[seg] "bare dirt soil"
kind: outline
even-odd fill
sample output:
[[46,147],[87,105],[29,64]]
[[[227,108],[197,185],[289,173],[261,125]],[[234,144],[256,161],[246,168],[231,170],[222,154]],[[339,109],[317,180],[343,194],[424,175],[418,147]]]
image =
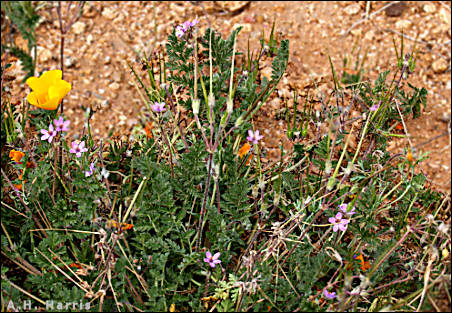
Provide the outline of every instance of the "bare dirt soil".
[[[133,78],[125,61],[131,62],[138,70],[141,65],[136,52],[149,54],[157,49],[163,51],[167,35],[178,25],[187,20],[200,19],[201,34],[209,25],[227,37],[237,26],[243,26],[238,42],[239,50],[246,51],[249,38],[251,50],[258,50],[262,31],[268,39],[274,19],[279,39],[290,39],[290,54],[288,70],[278,86],[277,91],[266,103],[254,121],[256,129],[264,131],[264,145],[268,159],[278,158],[280,142],[287,149],[291,144],[285,133],[286,124],[277,117],[286,102],[291,106],[293,89],[302,97],[308,93],[318,98],[328,94],[333,86],[327,50],[331,56],[337,72],[342,73],[344,56],[350,55],[354,44],[361,48],[360,58],[368,48],[364,79],[375,80],[379,72],[387,70],[396,71],[396,58],[393,46],[393,36],[399,44],[402,30],[406,36],[404,44],[407,52],[412,48],[417,34],[419,53],[415,72],[410,76],[409,82],[416,87],[425,87],[428,91],[427,106],[419,119],[407,119],[407,130],[417,157],[421,151],[430,151],[429,159],[421,162],[417,170],[425,173],[434,189],[450,193],[451,183],[451,143],[450,134],[451,100],[451,15],[450,2],[411,1],[407,2],[373,2],[367,7],[365,1],[343,2],[307,2],[222,1],[114,2],[88,2],[85,6],[81,18],[74,24],[65,41],[65,80],[71,82],[73,88],[65,100],[65,114],[71,121],[71,135],[80,134],[85,122],[85,108],[90,107],[96,111],[91,122],[94,138],[106,138],[110,131],[117,137],[126,138],[140,122],[139,113],[144,106],[132,82]],[[38,12],[43,18],[37,29],[38,51],[37,72],[59,68],[59,24],[54,4],[49,4]],[[14,80],[8,83],[13,99],[20,100],[29,92],[27,86],[19,83],[23,77],[20,66],[13,67],[7,74]],[[409,145],[406,138],[391,141],[390,150],[394,153],[402,153]],[[19,35],[15,39],[17,45],[23,46],[27,43]],[[358,48],[354,50],[352,62],[356,60]],[[264,73],[271,65],[264,62]],[[62,13],[68,6],[65,2]]]

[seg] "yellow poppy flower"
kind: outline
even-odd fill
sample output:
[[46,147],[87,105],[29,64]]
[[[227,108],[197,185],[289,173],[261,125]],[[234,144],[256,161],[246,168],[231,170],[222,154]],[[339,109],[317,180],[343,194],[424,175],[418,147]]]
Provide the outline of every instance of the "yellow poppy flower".
[[32,77],[28,78],[26,82],[30,87],[33,90],[27,97],[28,102],[33,105],[40,108],[47,110],[55,110],[67,94],[71,89],[71,84],[63,80],[62,79],[62,70],[52,70],[44,73],[39,77]]

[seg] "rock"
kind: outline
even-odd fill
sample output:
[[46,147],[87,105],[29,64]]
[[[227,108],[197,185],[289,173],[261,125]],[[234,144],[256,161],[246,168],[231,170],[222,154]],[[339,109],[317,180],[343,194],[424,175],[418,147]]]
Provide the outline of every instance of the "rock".
[[79,21],[75,23],[74,23],[72,27],[74,33],[78,35],[83,33],[85,31],[86,25],[84,22]]
[[107,19],[112,20],[114,19],[116,14],[115,15],[115,10],[111,8],[107,7],[105,8],[104,8],[102,12],[102,16],[106,17]]
[[356,28],[351,30],[351,34],[355,36],[361,36],[362,32],[361,28]]
[[439,59],[438,59],[432,63],[432,68],[435,73],[440,74],[438,73],[443,73],[448,67],[448,62],[442,58],[441,58]]
[[113,81],[118,82],[118,83],[122,81],[122,76],[121,72],[117,71],[119,72],[114,72],[112,76]]
[[64,65],[68,68],[69,68],[73,67],[76,63],[76,62],[75,58],[74,58],[70,56],[66,56],[65,58]]
[[264,22],[265,20],[264,16],[262,15],[258,15],[256,18],[256,22],[260,24]]
[[447,24],[450,29],[451,23],[451,15],[449,10],[448,12],[445,8],[441,8],[440,12],[439,13],[440,19]]
[[346,14],[350,15],[354,15],[358,13],[361,9],[360,5],[357,3],[353,3],[355,4],[348,5],[344,10]]
[[423,6],[423,8],[424,12],[429,13],[434,13],[436,10],[436,6],[432,3],[428,3]]
[[110,89],[114,90],[118,90],[120,87],[120,85],[116,82],[114,82],[110,84],[109,87]]
[[244,10],[250,3],[250,1],[217,1],[217,4],[224,10],[230,11],[232,13],[237,14]]
[[92,34],[89,34],[86,39],[88,45],[92,45],[91,44],[93,40],[93,38]]
[[110,56],[106,56],[104,59],[104,64],[107,65],[111,63],[111,57]]
[[408,20],[400,20],[395,23],[396,28],[401,30],[402,29],[406,30],[407,29],[412,25],[412,22]]
[[448,123],[450,121],[451,117],[451,115],[449,113],[445,112],[443,112],[443,115],[437,119],[440,120],[441,122]]
[[51,59],[52,57],[52,52],[48,49],[42,47],[38,47],[37,50],[38,55],[38,59],[39,63],[42,63],[47,61]]
[[95,16],[96,16],[97,12],[93,6],[89,4],[85,4],[83,8],[83,12],[82,14],[84,17],[91,18]]
[[261,74],[262,76],[267,78],[268,82],[269,81],[271,80],[272,70],[271,65],[270,65],[266,67],[261,70]]
[[110,100],[107,99],[103,100],[100,104],[101,108],[106,109],[110,108],[110,104],[111,104]]
[[270,103],[271,108],[274,110],[278,110],[280,107],[281,103],[281,99],[279,97],[275,97]]
[[366,40],[370,40],[370,41],[374,39],[375,35],[375,32],[373,30],[369,30],[369,31],[365,33],[364,38]]
[[393,17],[397,17],[401,15],[406,8],[407,6],[405,2],[398,2],[385,9],[385,12],[387,16]]

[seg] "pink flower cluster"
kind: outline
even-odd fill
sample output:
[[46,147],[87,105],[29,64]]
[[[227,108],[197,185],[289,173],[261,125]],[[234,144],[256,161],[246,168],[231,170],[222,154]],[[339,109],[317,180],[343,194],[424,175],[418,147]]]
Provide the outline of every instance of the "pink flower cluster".
[[[58,118],[60,119],[55,119],[54,122],[54,126],[51,122],[49,125],[49,129],[48,130],[44,129],[41,129],[40,131],[42,135],[40,140],[46,140],[50,143],[51,143],[53,139],[57,134],[59,132],[67,131],[69,130],[68,125],[69,127],[70,121],[68,120],[64,121],[63,115]],[[54,127],[55,124],[55,129]]]
[[327,220],[332,224],[333,224],[333,231],[336,232],[339,230],[345,232],[348,224],[350,220],[346,218],[343,218],[343,216],[348,217],[350,217],[357,212],[355,212],[355,207],[354,207],[349,211],[347,211],[347,204],[344,203],[339,206],[339,210],[343,212],[338,212],[335,217],[331,217]]
[[199,23],[199,21],[195,19],[193,22],[187,21],[183,23],[183,24],[176,27],[176,31],[175,33],[178,38],[182,38],[185,33],[190,30],[190,28],[195,26],[195,25]]
[[151,108],[154,112],[159,113],[166,111],[165,104],[165,102],[155,102],[154,105],[151,105]]

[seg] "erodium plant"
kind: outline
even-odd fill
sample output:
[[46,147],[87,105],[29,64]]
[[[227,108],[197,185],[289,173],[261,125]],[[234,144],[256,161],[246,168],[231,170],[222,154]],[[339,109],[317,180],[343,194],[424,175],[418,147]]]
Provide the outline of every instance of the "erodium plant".
[[[226,39],[210,27],[200,35],[201,22],[190,21],[176,27],[167,39],[166,49],[144,57],[144,71],[137,70],[130,64],[131,77],[143,105],[142,119],[144,127],[136,127],[129,141],[113,140],[94,142],[88,124],[94,112],[88,109],[85,130],[76,137],[69,137],[70,119],[58,114],[58,106],[72,87],[58,72],[44,72],[40,78],[29,78],[31,111],[19,117],[9,109],[3,122],[10,130],[19,129],[18,136],[1,136],[6,152],[2,157],[4,186],[2,192],[2,310],[13,310],[25,300],[44,310],[101,311],[286,311],[430,310],[429,300],[450,288],[450,225],[441,221],[441,213],[450,209],[450,198],[427,188],[425,176],[414,171],[426,154],[408,145],[411,156],[390,153],[385,148],[390,137],[406,135],[395,132],[394,124],[418,113],[419,105],[424,102],[427,90],[409,86],[415,93],[406,92],[400,83],[408,71],[414,71],[409,56],[396,65],[392,82],[386,82],[389,71],[381,74],[375,82],[354,79],[352,88],[341,85],[331,62],[334,86],[331,97],[319,99],[294,97],[294,111],[286,111],[287,135],[293,142],[293,149],[281,152],[280,160],[264,162],[266,133],[253,122],[260,109],[274,93],[287,67],[289,55],[289,41],[275,39],[273,27],[269,41],[263,37],[259,51],[242,53],[238,48],[239,27]],[[272,60],[272,75],[268,78],[261,74],[262,61]],[[29,127],[11,128],[10,121],[22,121],[32,114]],[[349,116],[352,109],[361,111],[359,118]],[[303,111],[296,107],[298,102],[304,103]]]

